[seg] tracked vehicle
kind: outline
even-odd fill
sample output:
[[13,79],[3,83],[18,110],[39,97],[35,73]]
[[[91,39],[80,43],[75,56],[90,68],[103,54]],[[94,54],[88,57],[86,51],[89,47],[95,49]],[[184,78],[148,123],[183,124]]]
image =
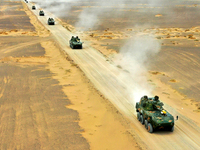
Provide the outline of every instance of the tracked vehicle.
[[154,98],[149,98],[146,96],[145,96],[140,99],[140,102],[137,102],[136,105],[137,119],[143,124],[145,124],[145,128],[149,131],[148,132],[152,133],[157,130],[167,130],[173,132],[174,130],[174,117],[166,110],[163,107],[164,104],[161,102],[160,101],[158,96],[152,97]]
[[48,18],[48,20],[47,24],[50,25],[55,25],[55,22],[53,18]]
[[70,46],[72,49],[76,49],[76,48],[78,49],[82,49],[82,44],[84,43],[80,42],[80,40],[78,36],[74,37],[73,35],[69,42]]
[[44,11],[42,10],[39,11],[39,16],[44,16]]
[[37,7],[33,5],[32,8],[32,10],[35,10],[36,8]]

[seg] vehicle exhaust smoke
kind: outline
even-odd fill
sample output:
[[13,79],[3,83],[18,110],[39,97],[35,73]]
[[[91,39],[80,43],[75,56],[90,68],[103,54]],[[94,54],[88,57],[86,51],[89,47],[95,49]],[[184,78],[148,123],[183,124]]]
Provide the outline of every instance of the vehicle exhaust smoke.
[[114,59],[115,64],[116,64],[126,72],[121,74],[120,77],[127,87],[127,92],[130,102],[134,105],[136,104],[135,103],[139,101],[142,96],[147,95],[147,96],[152,95],[153,86],[149,85],[147,79],[148,81],[147,76],[149,64],[151,59],[155,59],[155,56],[159,51],[161,47],[161,42],[157,40],[156,39],[153,35],[146,35],[138,34],[133,37],[133,38],[129,39],[125,45],[121,48],[119,52]]

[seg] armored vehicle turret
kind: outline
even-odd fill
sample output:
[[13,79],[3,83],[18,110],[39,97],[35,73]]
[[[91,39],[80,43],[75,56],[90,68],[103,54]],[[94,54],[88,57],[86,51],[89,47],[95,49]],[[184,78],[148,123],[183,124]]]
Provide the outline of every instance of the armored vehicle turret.
[[48,23],[47,21],[48,25],[54,25],[55,23],[54,19],[52,18],[48,18]]
[[32,10],[35,10],[36,8],[37,7],[33,5],[32,8]]
[[39,11],[39,16],[44,16],[44,11],[42,10]]
[[78,48],[78,49],[82,49],[82,42],[80,42],[80,40],[78,36],[74,37],[73,35],[69,42],[71,48],[73,49]]
[[161,102],[160,101],[158,96],[156,96],[152,98],[148,98],[147,96],[143,96],[140,100],[141,101],[136,103],[136,107],[137,117],[139,121],[143,124],[145,124],[145,128],[151,133],[155,131],[156,130],[167,130],[173,132],[174,130],[174,117],[166,110],[163,107],[164,104]]

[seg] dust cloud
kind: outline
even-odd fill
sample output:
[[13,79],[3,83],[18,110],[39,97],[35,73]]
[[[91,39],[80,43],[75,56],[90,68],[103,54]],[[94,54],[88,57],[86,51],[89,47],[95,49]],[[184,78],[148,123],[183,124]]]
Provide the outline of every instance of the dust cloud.
[[[158,42],[153,35],[146,35],[138,34],[133,36],[133,38],[129,39],[125,45],[122,45],[121,49],[119,53],[116,57],[114,61],[116,64],[126,71],[125,73],[129,73],[131,77],[127,79],[125,75],[121,74],[120,77],[128,86],[127,88],[130,99],[134,103],[139,100],[141,96],[146,95],[152,95],[153,87],[148,84],[146,77],[148,71],[148,67],[149,59],[156,55],[159,52],[161,44]],[[37,0],[32,1],[38,4],[42,7],[53,13],[59,17],[66,16],[72,7],[80,7],[80,11],[77,19],[75,25],[76,28],[81,27],[82,30],[87,30],[89,29],[94,30],[101,21],[102,14],[105,19],[109,14],[114,12],[115,16],[123,17],[126,12],[119,11],[115,11],[117,9],[130,8],[137,8],[142,6],[145,7],[158,7],[162,5],[167,6],[168,2],[167,4],[164,0],[157,0],[153,1],[149,0],[138,0],[134,1],[126,0],[101,0],[97,1],[93,0],[86,0],[88,1],[82,0],[83,1],[77,0],[45,0],[43,1]],[[152,11],[147,13],[153,13]],[[136,27],[136,23],[134,26]],[[145,26],[145,24],[142,25]]]
[[154,58],[155,56],[159,51],[161,47],[161,42],[155,39],[154,35],[150,35],[140,34],[139,33],[127,41],[125,45],[121,48],[119,52],[114,59],[115,64],[117,64],[120,68],[124,70],[125,72],[120,75],[121,80],[127,85],[127,90],[129,99],[134,106],[135,102],[139,101],[141,97],[145,95],[152,96],[152,92],[153,88],[154,87],[147,83],[147,77],[146,77],[149,67],[150,60]]

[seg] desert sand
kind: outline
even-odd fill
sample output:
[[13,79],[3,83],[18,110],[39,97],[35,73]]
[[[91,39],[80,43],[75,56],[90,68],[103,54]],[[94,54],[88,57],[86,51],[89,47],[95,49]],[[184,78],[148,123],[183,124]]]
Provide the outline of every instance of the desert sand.
[[[145,90],[148,85],[141,81],[145,81],[144,74],[146,72],[136,74],[135,79],[140,79],[137,81],[130,75],[134,75],[135,73],[128,69],[127,71],[127,65],[140,70],[142,70],[138,68],[143,64],[137,64],[142,60],[134,61],[132,66],[130,62],[124,66],[114,66],[113,60],[108,58],[105,54],[103,56],[90,46],[89,47],[90,42],[86,41],[85,42],[83,51],[73,51],[68,47],[68,42],[71,37],[71,35],[79,33],[82,38],[86,37],[82,31],[69,32],[62,27],[65,27],[69,30],[72,26],[61,26],[58,18],[56,18],[57,23],[54,28],[46,25],[46,20],[38,18],[44,26],[50,30],[56,41],[61,47],[73,60],[81,69],[93,84],[108,100],[112,102],[115,107],[122,112],[124,117],[129,116],[129,120],[132,122],[129,128],[129,132],[136,140],[143,149],[165,149],[167,144],[167,147],[171,149],[183,148],[188,148],[199,149],[199,130],[198,123],[196,123],[196,119],[198,116],[198,107],[189,107],[189,109],[183,105],[185,105],[182,100],[191,100],[186,98],[186,97],[177,91],[161,82],[161,83],[154,81],[152,83],[152,79],[148,80],[154,89],[161,89],[163,95],[165,95],[162,99],[165,103],[165,108],[167,108],[174,116],[178,115],[182,119],[176,123],[175,127],[176,129],[174,133],[160,133],[151,135],[146,132],[143,132],[143,129],[136,119],[133,100],[139,100],[140,97],[134,98],[130,98],[131,95],[135,96],[140,95],[133,90],[133,89],[141,87],[141,84],[145,84],[144,88]],[[143,30],[135,28],[141,33],[135,37],[139,37],[139,40],[135,38],[132,39],[146,44],[150,44],[151,50],[157,49],[154,45],[158,46],[159,41],[161,43],[160,38],[148,38],[144,36]],[[154,71],[150,71],[153,75],[160,74],[164,77],[166,73],[161,73]],[[172,78],[168,78],[170,83],[175,83],[176,80]],[[153,34],[151,30],[147,28],[147,33]],[[193,103],[190,105],[198,105],[198,102],[192,101]],[[173,107],[173,102],[177,102],[177,107]],[[37,16],[37,11],[33,11],[36,16]],[[149,137],[147,142],[144,137]],[[111,29],[106,28],[105,32]],[[157,91],[152,92],[151,94],[159,92]],[[185,116],[184,113],[188,113],[188,118],[186,114]],[[189,133],[193,136],[190,136],[186,133]],[[128,38],[127,34],[124,38]],[[137,47],[139,51],[141,47]],[[166,77],[170,77],[167,73]],[[131,32],[131,29],[126,30]],[[135,45],[133,45],[129,42],[134,48]],[[139,80],[142,83],[138,84]],[[158,144],[158,137],[160,142]],[[138,51],[135,48],[134,51]],[[149,61],[157,60],[153,59]],[[143,37],[141,39],[140,35]],[[153,43],[152,45],[149,41]],[[175,54],[170,54],[173,56]],[[28,7],[31,8],[31,5]],[[142,78],[138,77],[142,76]],[[144,89],[140,89],[141,91]],[[170,91],[170,93],[166,92]],[[128,92],[133,91],[130,93]]]
[[[62,49],[52,36],[50,32],[44,27],[27,7],[23,2],[23,9],[20,3],[11,3],[16,4],[21,8],[16,7],[18,11],[24,11],[30,19],[29,28],[7,29],[2,29],[0,38],[6,42],[1,42],[1,60],[4,70],[8,70],[12,74],[17,71],[22,73],[17,75],[17,81],[13,82],[11,75],[7,76],[1,71],[2,86],[1,91],[1,102],[5,103],[1,109],[2,114],[7,114],[7,117],[1,117],[2,124],[1,127],[2,139],[0,143],[2,149],[35,149],[137,149],[150,149],[148,144],[151,142],[153,146],[157,142],[150,140],[150,142],[145,144],[145,142],[141,137],[146,138],[146,135],[153,139],[158,139],[162,135],[169,139],[175,140],[176,137],[171,134],[159,132],[154,135],[149,135],[144,128],[139,125],[115,108],[113,104],[100,93],[85,75],[78,66]],[[149,84],[154,86],[153,94],[160,96],[162,100],[166,105],[174,108],[175,112],[171,112],[174,116],[177,115],[191,119],[199,129],[200,121],[196,118],[199,118],[199,101],[194,93],[198,93],[198,74],[194,76],[184,76],[184,72],[191,72],[187,65],[191,66],[190,70],[195,70],[199,71],[199,54],[194,48],[198,48],[198,36],[199,27],[192,27],[190,28],[162,28],[140,29],[128,28],[123,31],[118,31],[114,29],[106,28],[102,31],[76,31],[84,41],[90,41],[88,44],[100,51],[105,56],[107,60],[112,62],[115,55],[119,52],[121,43],[133,36],[132,32],[153,33],[157,36],[156,40],[162,40],[162,49],[147,75]],[[7,89],[6,86],[7,82],[11,86],[14,91],[18,88],[18,84],[25,85],[24,92],[31,88],[32,94],[30,93],[23,97],[19,91],[6,94]],[[192,61],[192,63],[181,66],[174,66],[174,60],[179,54],[181,59],[184,56],[183,62]],[[29,73],[24,77],[25,72],[10,67],[10,65],[25,68],[31,72],[35,72],[34,77]],[[74,26],[67,23],[63,19],[62,25],[71,31],[75,30]],[[178,128],[177,131],[181,130],[182,124],[186,127],[189,125],[181,120],[176,122]],[[16,92],[21,98],[19,102],[17,98],[8,102],[6,101],[8,94],[12,97],[16,97]],[[29,115],[25,116],[21,116],[28,108],[33,119],[26,122]],[[165,15],[157,14],[153,17],[161,18]],[[186,52],[184,51],[189,47],[195,50]],[[5,12],[7,4],[0,9]],[[189,81],[193,87],[186,88]],[[196,137],[195,131],[190,130],[193,136]],[[17,37],[19,43],[17,45],[14,37]],[[48,89],[42,93],[37,90]],[[12,16],[3,16],[4,20]],[[174,49],[178,50],[179,53],[175,53]],[[27,97],[31,100],[28,104]],[[10,123],[9,128],[4,128]],[[177,145],[176,149],[181,146],[185,145]],[[29,104],[29,108],[23,107]],[[25,79],[25,83],[20,82]],[[7,109],[11,113],[6,113]],[[180,133],[175,131],[175,135]],[[159,147],[150,147],[154,149]],[[199,141],[198,137],[195,142]],[[190,65],[194,62],[194,66]],[[6,118],[10,118],[9,122]]]

